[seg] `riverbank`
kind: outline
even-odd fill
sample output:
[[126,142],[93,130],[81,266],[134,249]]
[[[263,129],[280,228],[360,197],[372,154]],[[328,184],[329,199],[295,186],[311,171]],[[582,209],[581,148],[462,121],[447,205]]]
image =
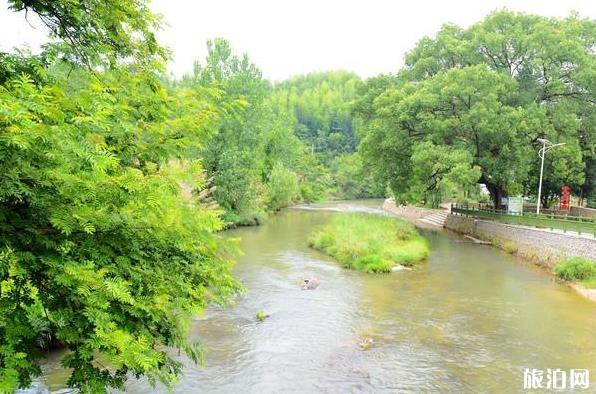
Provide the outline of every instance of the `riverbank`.
[[[554,268],[565,261],[578,256],[596,262],[596,240],[569,234],[555,233],[483,220],[462,216],[448,215],[443,228],[487,242],[496,247],[541,267],[550,274],[554,276]],[[397,207],[388,198],[383,205],[383,209],[401,217],[418,226],[423,227],[420,219],[437,210],[408,206],[401,206]],[[570,287],[586,298],[596,302],[596,289],[586,288],[577,283],[571,282],[564,282]]]
[[[574,235],[557,233],[483,220],[462,216],[452,215],[448,216],[444,227],[452,231],[474,237],[489,242],[494,246],[523,259],[531,262],[545,269],[549,274],[554,275],[555,267],[571,258],[582,257],[592,261],[596,261],[596,240],[584,238]],[[564,281],[567,285],[583,296],[596,302],[596,289],[587,288],[576,282]]]
[[436,228],[436,226],[429,225],[429,223],[421,222],[420,219],[422,219],[438,212],[444,212],[444,209],[434,209],[422,207],[418,207],[409,205],[396,205],[393,199],[389,198],[384,200],[382,207],[383,210],[393,214],[402,218],[418,227],[425,228]]
[[596,260],[596,239],[591,239],[570,234],[557,233],[485,220],[481,220],[471,217],[452,215],[448,216],[444,227],[461,234],[469,235],[490,242],[496,246],[551,270],[557,265],[570,258],[581,257],[592,261]]

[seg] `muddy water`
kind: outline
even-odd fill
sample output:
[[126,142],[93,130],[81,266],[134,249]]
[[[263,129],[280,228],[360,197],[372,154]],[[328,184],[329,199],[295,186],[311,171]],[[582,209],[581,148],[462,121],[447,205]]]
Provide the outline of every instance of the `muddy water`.
[[[248,290],[235,306],[226,310],[212,309],[195,321],[191,336],[201,340],[208,351],[204,368],[188,364],[180,383],[173,389],[175,393],[372,392],[419,391],[484,392],[522,392],[524,368],[589,369],[592,373],[591,391],[596,385],[596,304],[580,297],[565,286],[555,283],[543,272],[490,247],[468,243],[456,236],[443,233],[425,232],[431,246],[431,259],[417,269],[384,275],[371,275],[345,270],[325,256],[309,248],[306,241],[311,230],[343,211],[367,211],[378,214],[379,201],[325,204],[288,210],[273,218],[263,226],[229,231],[229,237],[241,237],[240,247],[244,252],[235,269],[236,276],[243,281]],[[34,390],[63,388],[66,373],[58,368],[55,355],[46,366],[46,374]],[[151,388],[143,381],[130,380],[127,391],[134,393],[167,392],[162,388]],[[308,277],[319,277],[320,287],[312,291],[301,291],[299,282]],[[363,338],[374,338],[374,345],[363,351],[359,345]],[[262,323],[256,321],[255,314],[261,309],[271,316]]]

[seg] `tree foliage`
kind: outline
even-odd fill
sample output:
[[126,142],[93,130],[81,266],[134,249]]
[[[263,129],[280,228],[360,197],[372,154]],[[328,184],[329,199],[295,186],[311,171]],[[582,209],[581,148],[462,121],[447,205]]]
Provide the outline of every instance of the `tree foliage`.
[[214,89],[221,92],[221,100],[228,104],[218,122],[217,130],[198,154],[216,189],[215,195],[219,205],[226,210],[225,219],[233,224],[242,225],[259,224],[268,213],[298,201],[310,202],[332,195],[339,197],[367,197],[376,192],[368,179],[360,173],[360,161],[353,181],[359,189],[357,193],[334,185],[340,177],[349,175],[336,173],[338,167],[333,164],[334,158],[353,155],[357,143],[351,110],[351,104],[358,79],[355,75],[343,72],[330,72],[297,77],[274,86],[264,80],[258,67],[251,62],[247,55],[236,56],[228,42],[221,38],[208,42],[208,57],[203,61],[196,61],[193,73],[174,85],[194,89]]
[[[66,62],[59,45],[50,47],[40,56],[2,54],[0,58],[0,261],[0,393],[27,386],[40,371],[37,363],[45,348],[64,345],[69,351],[61,363],[73,371],[67,384],[84,392],[104,392],[108,387],[122,388],[128,376],[146,376],[150,382],[174,383],[182,365],[170,356],[169,348],[182,350],[196,363],[202,359],[201,347],[186,340],[191,319],[211,302],[224,303],[241,288],[230,274],[235,247],[217,234],[224,226],[220,211],[205,201],[206,176],[195,156],[215,130],[222,113],[220,92],[214,89],[168,91],[158,71],[134,59],[92,70],[78,62]],[[66,2],[27,2],[26,6],[42,15],[50,7],[67,13],[78,7],[92,7],[84,10],[94,27],[76,25],[70,18],[82,18],[81,14],[57,19],[68,32],[84,29],[80,39],[71,42],[80,52],[98,54],[94,61],[100,61],[109,50],[103,46],[87,46],[87,39],[99,44],[103,40],[85,30],[111,26],[106,14],[120,16],[121,7],[134,7],[123,22],[130,28],[143,25],[144,3]],[[119,31],[108,34],[120,55],[142,55],[133,51],[121,51],[130,37]]]
[[215,196],[219,204],[226,212],[225,219],[232,223],[242,225],[259,224],[268,213],[298,201],[314,201],[325,196],[327,187],[321,185],[321,176],[315,172],[319,167],[318,158],[314,158],[302,141],[294,134],[295,120],[290,113],[282,110],[276,105],[273,88],[262,76],[260,70],[250,60],[247,55],[238,56],[234,54],[229,43],[221,38],[208,42],[209,53],[204,62],[196,62],[193,74],[185,76],[177,85],[194,89],[214,89],[221,92],[221,98],[226,104],[225,111],[217,122],[217,130],[198,154],[216,188]]
[[217,202],[228,212],[228,219],[236,223],[247,224],[262,217],[264,213],[261,199],[260,171],[263,128],[262,117],[267,108],[264,103],[268,87],[266,82],[262,79],[260,70],[245,56],[239,57],[233,55],[230,45],[225,40],[217,39],[208,43],[209,53],[204,66],[197,62],[194,73],[189,79],[194,87],[219,89],[228,100],[237,102],[239,104],[219,120],[217,133],[209,139],[201,156],[206,169],[215,181]]
[[271,99],[273,105],[278,113],[282,113],[293,122],[294,132],[307,147],[312,155],[323,164],[321,171],[328,174],[319,173],[316,178],[322,180],[327,179],[327,185],[323,187],[324,182],[319,182],[319,188],[327,188],[329,194],[336,198],[360,198],[385,196],[384,187],[379,185],[372,177],[364,173],[357,149],[359,142],[357,125],[353,115],[353,102],[358,99],[358,88],[362,81],[354,74],[342,71],[314,73],[295,77],[277,84]]
[[[38,16],[48,28],[52,36],[69,45],[72,51],[68,54],[88,65],[97,65],[107,62],[113,64],[120,59],[133,59],[139,62],[145,62],[153,60],[163,60],[167,53],[158,43],[155,37],[155,31],[159,26],[159,18],[151,12],[147,3],[143,0],[62,0],[58,1],[50,0],[8,0],[9,8],[14,11],[22,11],[26,19],[31,12]],[[152,62],[152,66],[156,66],[157,62]]]
[[452,149],[468,151],[473,159],[468,165],[480,168],[479,181],[486,184],[496,203],[506,194],[535,193],[538,139],[547,138],[554,142],[566,142],[567,148],[549,153],[547,158],[551,171],[546,172],[544,202],[557,194],[564,183],[585,194],[593,194],[592,183],[586,182],[594,161],[594,74],[596,70],[593,50],[596,37],[596,23],[573,15],[565,19],[547,18],[498,10],[482,21],[466,30],[453,25],[445,25],[434,38],[424,38],[406,57],[406,67],[395,77],[371,79],[362,89],[361,98],[356,102],[355,111],[364,125],[362,149],[369,165],[388,182],[398,198],[407,199],[411,194],[409,180],[414,171],[412,157],[416,145],[429,142]]
[[274,97],[277,106],[293,116],[295,120],[295,132],[314,153],[319,153],[324,162],[328,163],[332,158],[340,154],[354,152],[358,144],[351,112],[351,103],[356,95],[356,86],[360,80],[355,74],[339,71],[334,72],[314,73],[292,78],[276,85]]

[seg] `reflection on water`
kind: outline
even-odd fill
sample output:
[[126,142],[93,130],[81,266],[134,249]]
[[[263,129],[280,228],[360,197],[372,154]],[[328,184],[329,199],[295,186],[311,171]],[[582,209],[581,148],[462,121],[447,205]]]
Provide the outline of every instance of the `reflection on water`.
[[[417,269],[382,275],[373,275],[345,270],[325,256],[309,248],[306,241],[313,227],[323,224],[338,211],[368,211],[379,213],[380,202],[369,202],[309,205],[285,211],[262,226],[229,231],[230,237],[242,237],[240,245],[245,254],[239,260],[234,272],[245,284],[248,290],[235,306],[226,310],[212,309],[196,320],[191,335],[193,339],[200,339],[208,351],[205,368],[189,365],[174,392],[236,393],[241,392],[392,392],[397,391],[514,392],[523,391],[523,368],[587,368],[596,376],[596,304],[582,298],[538,269],[517,262],[511,257],[489,247],[464,242],[458,237],[442,233],[424,232],[431,244],[431,259]],[[57,367],[57,357],[52,357],[46,367],[48,373],[33,392],[48,384],[52,390],[62,388],[67,375]],[[132,393],[167,392],[162,388],[151,389],[145,382],[131,379],[127,387]],[[302,291],[299,284],[308,277],[318,277],[322,284],[314,291]],[[366,337],[374,338],[374,344],[364,352],[358,343]],[[261,309],[271,316],[260,324],[253,316]]]

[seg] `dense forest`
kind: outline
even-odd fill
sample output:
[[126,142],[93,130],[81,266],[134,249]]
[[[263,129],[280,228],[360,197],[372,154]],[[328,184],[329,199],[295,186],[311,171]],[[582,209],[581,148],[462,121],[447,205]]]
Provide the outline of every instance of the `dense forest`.
[[235,107],[217,121],[216,132],[197,153],[205,171],[215,189],[214,196],[219,206],[225,210],[224,218],[230,225],[245,225],[258,224],[272,212],[296,202],[310,202],[330,198],[350,198],[384,196],[384,187],[373,187],[372,181],[364,175],[360,158],[356,153],[358,143],[351,111],[351,104],[355,97],[355,87],[360,81],[355,75],[342,72],[317,73],[295,78],[276,85],[264,80],[257,66],[251,62],[247,55],[235,55],[228,41],[216,39],[207,43],[209,55],[204,62],[196,61],[192,75],[186,75],[179,81],[168,81],[174,90],[187,89],[199,92],[203,89],[214,89],[220,92],[225,103],[235,103]]
[[363,80],[351,73],[340,71],[313,73],[273,84],[246,55],[236,53],[225,39],[209,40],[207,59],[197,59],[193,72],[176,79],[165,71],[169,53],[154,38],[160,23],[143,0],[43,1],[9,0],[11,11],[38,15],[52,34],[39,55],[24,50],[0,54],[0,393],[28,386],[40,372],[39,361],[45,349],[64,346],[70,350],[62,364],[73,371],[68,384],[87,393],[122,387],[129,375],[173,385],[182,367],[165,349],[176,348],[198,363],[202,359],[201,346],[186,341],[190,319],[211,303],[226,304],[243,289],[230,274],[237,247],[218,233],[231,226],[258,224],[281,208],[296,203],[322,200],[393,196],[399,201],[419,204],[446,199],[469,199],[479,195],[479,183],[485,184],[496,202],[502,195],[535,195],[538,163],[536,141],[544,137],[567,144],[548,155],[543,204],[551,202],[565,183],[577,194],[596,204],[596,149],[594,99],[596,23],[576,15],[561,20],[502,11],[467,29],[446,24],[435,37],[422,39],[406,56],[406,66],[398,72]]

